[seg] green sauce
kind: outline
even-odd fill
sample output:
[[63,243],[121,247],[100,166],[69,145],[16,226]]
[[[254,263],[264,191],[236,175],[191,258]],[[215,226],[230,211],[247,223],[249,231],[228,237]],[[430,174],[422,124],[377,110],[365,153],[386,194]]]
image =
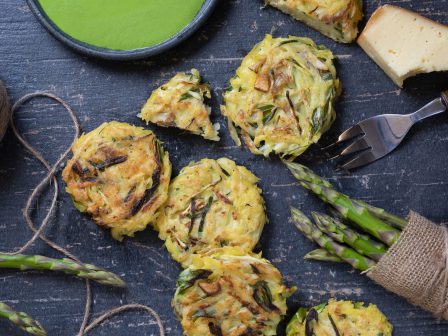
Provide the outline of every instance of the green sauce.
[[192,21],[202,6],[205,0],[38,0],[49,18],[64,32],[77,40],[99,47],[118,50],[136,49],[156,45],[171,37],[180,31]]

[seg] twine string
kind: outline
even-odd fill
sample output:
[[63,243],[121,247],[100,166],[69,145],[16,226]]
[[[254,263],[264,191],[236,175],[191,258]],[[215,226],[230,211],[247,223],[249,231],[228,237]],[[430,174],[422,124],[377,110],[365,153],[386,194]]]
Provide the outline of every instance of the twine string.
[[[33,190],[27,201],[23,214],[27,225],[34,234],[24,245],[12,252],[6,252],[6,254],[13,255],[22,253],[32,246],[37,239],[41,239],[49,246],[75,262],[80,263],[82,262],[69,251],[44,236],[43,232],[49,224],[52,216],[56,208],[59,189],[56,172],[63,161],[69,153],[73,144],[79,136],[81,132],[79,122],[74,111],[64,100],[53,94],[48,92],[37,91],[26,95],[22,97],[13,105],[10,120],[10,125],[14,134],[19,141],[48,171],[45,177]],[[52,167],[41,153],[34,148],[21,134],[17,128],[14,120],[14,116],[23,104],[36,97],[44,97],[52,99],[62,105],[68,113],[73,123],[75,133],[71,144],[59,157]],[[92,302],[92,294],[90,281],[86,279],[86,299],[83,317],[78,336],[83,336],[99,325],[116,315],[129,310],[142,310],[155,318],[161,336],[165,336],[165,331],[160,317],[158,313],[150,307],[139,304],[131,304],[125,305],[108,310],[89,324],[90,310]],[[35,199],[41,195],[44,190],[49,185],[53,185],[54,190],[52,200],[46,215],[38,227],[33,223],[31,212]]]

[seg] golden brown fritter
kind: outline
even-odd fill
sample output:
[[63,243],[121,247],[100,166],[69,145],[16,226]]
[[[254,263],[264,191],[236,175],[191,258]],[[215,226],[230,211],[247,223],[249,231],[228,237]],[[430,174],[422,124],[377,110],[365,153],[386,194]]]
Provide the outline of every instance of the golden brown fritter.
[[205,104],[204,100],[211,98],[210,87],[206,84],[201,83],[201,77],[198,70],[192,69],[190,73],[181,72],[177,74],[171,80],[154,91],[143,108],[139,116],[142,119],[147,122],[151,122],[164,127],[175,127],[199,135],[207,139],[215,141],[219,141],[218,130],[220,124],[212,124],[210,118],[211,108]]
[[280,272],[267,260],[255,255],[247,255],[245,251],[235,248],[224,248],[206,256],[195,256],[191,265],[180,274],[177,283],[177,289],[172,304],[181,323],[186,336],[207,336],[276,335],[277,326],[287,311],[286,300],[296,289],[289,289],[284,285]]
[[312,334],[316,336],[339,335],[343,336],[347,335],[366,336],[392,336],[392,326],[387,319],[376,306],[372,304],[365,306],[363,302],[342,301],[338,301],[331,299],[328,303],[317,306],[311,309],[300,308],[289,323],[287,327],[287,336],[306,336],[306,326],[308,323],[308,328],[312,330]]
[[239,134],[252,153],[267,156],[274,153],[284,158],[294,159],[301,154],[312,144],[318,141],[323,133],[331,126],[335,118],[334,102],[340,91],[340,85],[333,62],[333,54],[325,47],[316,45],[311,39],[291,36],[287,38],[277,38],[267,35],[264,40],[257,44],[243,60],[241,66],[237,69],[236,76],[231,79],[229,90],[224,93],[224,104],[221,108],[222,114],[228,118],[229,130],[235,142],[240,145]]
[[177,177],[170,183],[168,199],[163,209],[160,210],[156,224],[161,239],[165,240],[166,247],[175,260],[182,263],[184,267],[189,265],[192,255],[196,253],[204,253],[213,248],[225,246],[239,246],[248,252],[252,250],[258,242],[267,219],[264,207],[264,201],[261,195],[261,191],[257,186],[258,178],[245,168],[226,158],[222,158],[217,160],[207,159],[192,163],[183,169]]
[[273,6],[290,15],[338,42],[349,43],[355,40],[358,34],[358,24],[363,16],[361,0],[265,0],[266,4]]
[[113,121],[102,125],[91,132],[83,135],[76,141],[72,148],[73,158],[68,161],[62,176],[67,185],[66,190],[71,196],[78,210],[90,214],[98,225],[112,229],[112,234],[115,239],[121,240],[124,235],[131,236],[137,231],[143,230],[154,218],[155,213],[167,198],[168,189],[171,173],[171,167],[168,152],[164,151],[160,143],[151,131],[124,123]]

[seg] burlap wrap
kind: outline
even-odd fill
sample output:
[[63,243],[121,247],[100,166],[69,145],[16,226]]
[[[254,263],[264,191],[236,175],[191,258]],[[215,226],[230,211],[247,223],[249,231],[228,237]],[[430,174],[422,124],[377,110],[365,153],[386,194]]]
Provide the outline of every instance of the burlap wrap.
[[398,240],[381,259],[375,268],[366,275],[386,289],[405,298],[410,302],[432,313],[439,318],[448,320],[448,231],[445,227],[437,225],[415,213],[411,212],[408,218],[409,222]]

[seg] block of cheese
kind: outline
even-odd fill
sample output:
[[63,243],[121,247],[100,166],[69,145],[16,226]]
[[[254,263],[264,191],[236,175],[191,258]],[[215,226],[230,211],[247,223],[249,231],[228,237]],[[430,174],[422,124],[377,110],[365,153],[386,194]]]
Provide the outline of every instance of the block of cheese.
[[384,5],[375,11],[357,41],[364,50],[391,78],[396,84],[402,87],[404,80],[417,74],[448,70],[448,26],[438,23],[413,12],[393,5]]

